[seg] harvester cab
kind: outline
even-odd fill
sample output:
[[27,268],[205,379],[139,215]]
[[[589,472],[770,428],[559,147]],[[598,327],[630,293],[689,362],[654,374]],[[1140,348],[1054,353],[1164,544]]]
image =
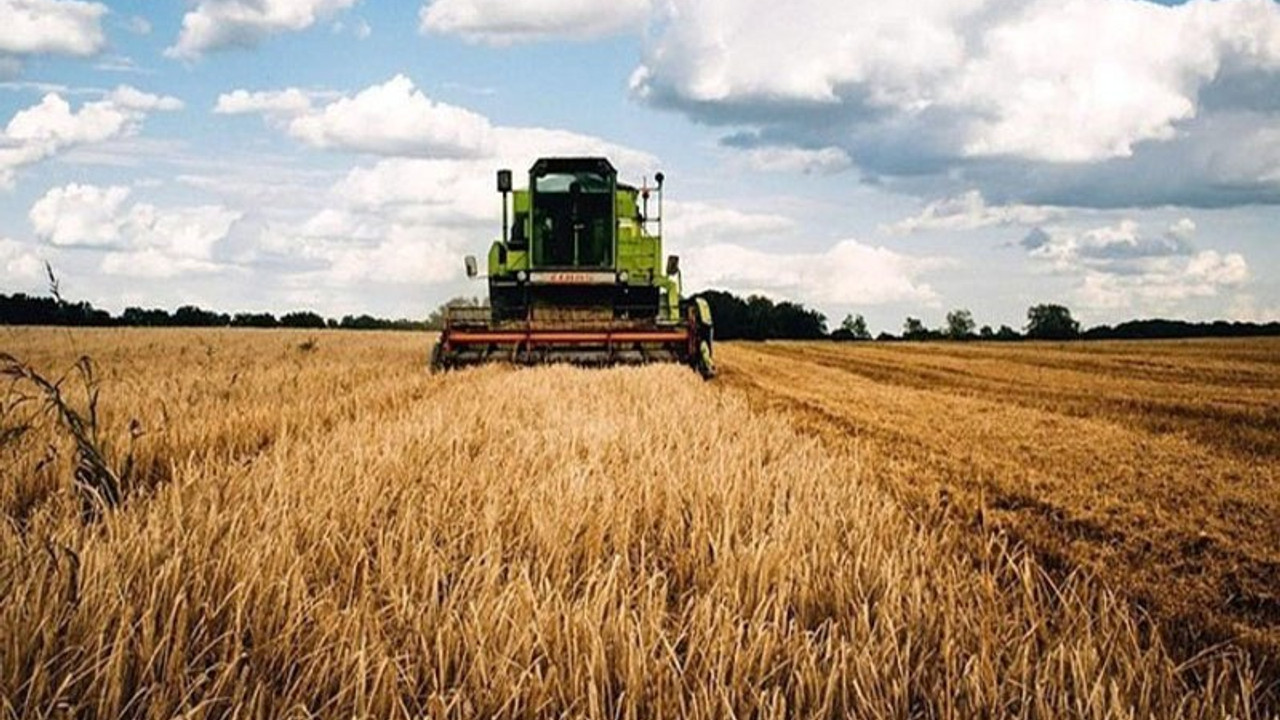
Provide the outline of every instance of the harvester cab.
[[[511,170],[498,170],[497,188],[502,198],[502,237],[491,245],[487,258],[488,307],[447,308],[440,337],[432,351],[433,370],[490,362],[525,364],[561,362],[596,365],[677,361],[691,366],[707,378],[714,376],[712,317],[704,299],[682,300],[678,257],[662,257],[662,173],[658,173],[651,188],[646,181],[640,187],[619,183],[616,170],[607,159],[592,157],[541,158],[531,167],[526,188],[514,188]],[[481,275],[476,258],[465,258],[468,277]]]

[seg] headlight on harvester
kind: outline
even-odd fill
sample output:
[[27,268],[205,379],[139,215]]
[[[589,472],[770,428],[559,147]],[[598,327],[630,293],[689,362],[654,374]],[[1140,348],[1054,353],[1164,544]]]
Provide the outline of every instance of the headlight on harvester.
[[521,283],[525,282],[528,278],[527,272],[521,270],[516,273],[516,277],[517,281]]
[[628,282],[629,278],[629,273],[625,270],[618,272],[617,278],[619,282],[624,284]]

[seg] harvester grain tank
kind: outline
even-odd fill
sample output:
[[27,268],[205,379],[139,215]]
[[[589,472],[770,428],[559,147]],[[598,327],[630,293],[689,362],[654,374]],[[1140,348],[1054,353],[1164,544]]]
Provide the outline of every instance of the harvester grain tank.
[[[525,364],[560,362],[597,365],[677,361],[692,366],[708,379],[714,375],[712,317],[704,299],[682,300],[679,261],[674,255],[664,259],[662,248],[662,173],[655,175],[656,185],[636,187],[618,182],[616,170],[607,159],[595,157],[558,157],[538,159],[530,169],[527,188],[514,188],[510,170],[498,170],[497,185],[502,197],[503,236],[490,247],[487,259],[488,307],[446,309],[442,334],[432,351],[433,370],[490,362]],[[481,275],[475,257],[465,258],[469,278]]]

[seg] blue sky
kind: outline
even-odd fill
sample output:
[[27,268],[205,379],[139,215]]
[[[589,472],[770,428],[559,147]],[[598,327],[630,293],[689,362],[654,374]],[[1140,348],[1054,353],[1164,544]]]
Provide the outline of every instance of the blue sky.
[[714,287],[802,300],[837,320],[847,312],[864,313],[874,329],[898,330],[907,314],[937,325],[952,308],[970,308],[980,324],[1019,326],[1029,304],[1060,301],[1090,325],[1141,316],[1280,320],[1280,5],[1272,0],[1200,0],[1168,6],[1137,0],[928,0],[911,4],[810,0],[782,4],[751,0],[429,0],[421,4],[344,0],[195,0],[185,3],[0,0],[0,138],[0,290],[43,292],[43,261],[57,268],[66,294],[112,309],[194,303],[227,311],[313,309],[326,313],[419,316],[451,296],[485,292],[463,276],[461,256],[483,253],[500,225],[492,172],[550,154],[608,154],[631,180],[663,169],[668,177],[668,249],[682,255],[687,290]]

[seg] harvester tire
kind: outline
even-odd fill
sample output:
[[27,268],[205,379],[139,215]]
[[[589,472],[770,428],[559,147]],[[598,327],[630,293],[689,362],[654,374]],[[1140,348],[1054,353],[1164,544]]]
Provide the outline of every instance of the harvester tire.
[[436,342],[432,347],[430,354],[430,358],[429,371],[434,374],[439,373],[444,371],[443,360],[443,352],[441,342]]
[[703,340],[699,343],[698,356],[696,359],[696,369],[704,380],[710,380],[714,378],[716,374],[716,370],[712,354],[710,341]]

